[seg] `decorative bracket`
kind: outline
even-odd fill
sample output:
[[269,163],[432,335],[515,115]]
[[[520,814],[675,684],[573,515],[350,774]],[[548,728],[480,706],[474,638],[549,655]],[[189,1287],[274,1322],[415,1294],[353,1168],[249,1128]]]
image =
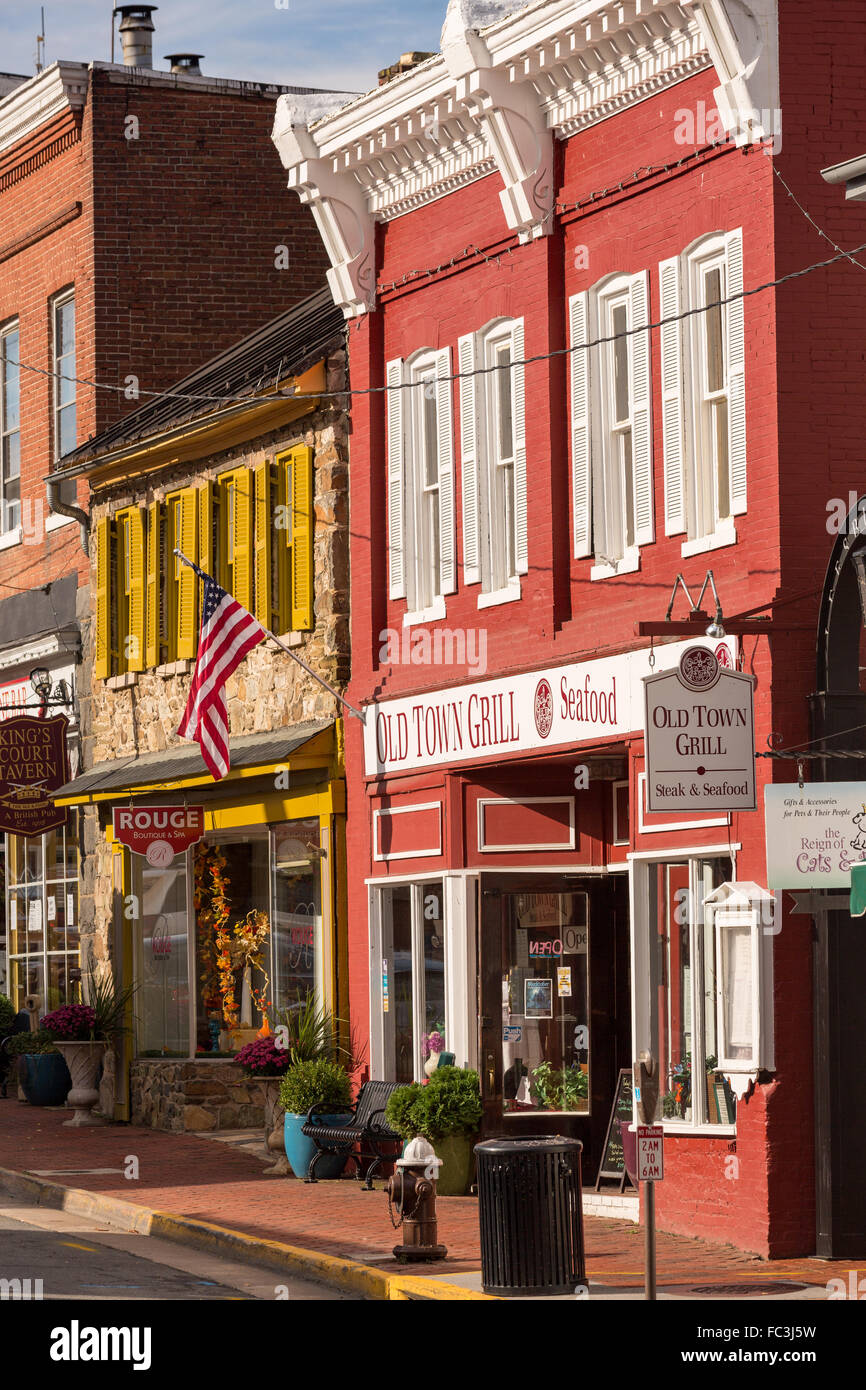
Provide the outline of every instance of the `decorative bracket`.
[[363,191],[351,175],[336,172],[331,161],[321,156],[307,125],[313,114],[302,99],[284,95],[279,98],[271,137],[288,172],[288,186],[299,194],[301,202],[310,207],[331,264],[327,277],[335,302],[341,306],[348,320],[375,308],[375,227]]
[[714,92],[719,113],[728,133],[738,145],[773,139],[776,152],[781,144],[781,123],[777,0],[717,0],[684,0],[698,18],[705,41],[721,84]]
[[548,128],[532,82],[513,83],[504,71],[494,69],[488,48],[476,27],[478,5],[471,0],[450,0],[442,35],[442,57],[456,85],[455,99],[468,113],[479,120],[504,183],[500,196],[507,224],[523,243],[551,232],[554,195],[553,162],[553,134]]

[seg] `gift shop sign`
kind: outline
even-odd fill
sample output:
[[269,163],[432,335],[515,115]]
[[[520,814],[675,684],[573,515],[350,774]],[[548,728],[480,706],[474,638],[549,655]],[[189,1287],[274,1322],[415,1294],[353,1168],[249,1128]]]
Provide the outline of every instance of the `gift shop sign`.
[[645,677],[645,739],[647,812],[755,810],[756,798],[753,692],[755,678],[724,666],[711,649],[692,645],[682,652],[676,668]]
[[812,783],[800,788],[798,784],[772,784],[765,787],[765,816],[768,887],[772,889],[851,888],[851,865],[866,861],[866,783]]
[[[469,684],[368,705],[365,712],[365,771],[368,776],[438,765],[497,758],[512,753],[567,746],[641,730],[643,715],[643,679],[650,671],[648,649],[607,658]],[[721,663],[732,662],[733,638],[720,643],[707,640],[707,655],[717,652]],[[677,643],[664,649],[676,661],[689,644]]]
[[25,715],[0,721],[0,831],[31,837],[67,824],[67,810],[54,804],[51,793],[68,782],[67,737],[68,720],[63,714],[46,719]]
[[177,853],[181,853],[201,839],[204,833],[204,806],[186,806],[114,807],[113,812],[114,838],[134,852],[143,856],[152,867],[169,867]]

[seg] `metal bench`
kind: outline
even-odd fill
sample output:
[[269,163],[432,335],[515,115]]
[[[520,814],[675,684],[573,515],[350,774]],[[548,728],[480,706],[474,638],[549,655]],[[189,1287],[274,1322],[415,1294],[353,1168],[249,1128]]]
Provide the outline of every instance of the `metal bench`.
[[316,1113],[333,1113],[333,1104],[317,1104],[310,1108],[301,1132],[314,1140],[316,1151],[311,1161],[305,1182],[316,1182],[315,1170],[320,1158],[327,1154],[343,1154],[355,1160],[358,1180],[362,1180],[361,1161],[365,1157],[373,1159],[367,1171],[365,1188],[372,1191],[373,1174],[390,1155],[381,1151],[381,1146],[402,1142],[399,1136],[389,1128],[384,1117],[386,1103],[392,1093],[401,1083],[367,1080],[361,1087],[350,1119],[341,1125],[327,1125],[316,1121]]

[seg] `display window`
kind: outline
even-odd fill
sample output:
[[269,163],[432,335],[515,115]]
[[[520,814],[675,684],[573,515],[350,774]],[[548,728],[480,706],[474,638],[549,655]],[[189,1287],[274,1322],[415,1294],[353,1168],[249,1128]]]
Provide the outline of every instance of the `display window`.
[[437,1064],[440,1053],[448,1050],[448,1024],[446,1013],[444,886],[440,880],[394,885],[379,890],[380,897],[385,1078],[405,1083],[422,1079]]
[[312,994],[327,1002],[324,963],[321,831],[317,817],[246,829],[211,833],[186,853],[178,854],[167,869],[151,868],[141,856],[131,855],[132,894],[140,909],[136,924],[136,977],[141,984],[136,1007],[139,1056],[227,1056],[255,1037],[266,1019],[275,1027],[283,1010],[296,1008]]
[[[687,857],[645,865],[648,876],[651,1052],[659,1061],[660,1089],[660,1118],[695,1125],[733,1125],[736,1119],[736,1098],[725,1075],[720,1070],[719,1024],[720,966],[718,934],[704,905],[707,896],[733,876],[731,859],[724,857]],[[721,991],[727,1009],[729,996]]]
[[5,836],[5,906],[8,992],[16,1008],[21,1008],[26,997],[38,997],[40,1014],[79,1000],[81,973],[79,953],[80,933],[78,913],[79,867],[76,812],[70,810],[67,825],[37,837]]

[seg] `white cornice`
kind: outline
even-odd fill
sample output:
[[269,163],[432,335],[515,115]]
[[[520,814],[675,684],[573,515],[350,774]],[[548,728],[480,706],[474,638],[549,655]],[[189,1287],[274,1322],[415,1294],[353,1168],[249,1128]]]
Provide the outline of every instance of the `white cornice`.
[[88,69],[86,64],[58,61],[17,88],[0,102],[0,152],[25,138],[65,109],[81,109],[85,104],[88,85]]
[[[715,62],[721,80],[720,111],[736,126],[744,100],[778,88],[775,0],[680,0],[540,0],[516,9],[511,0],[449,0],[442,36],[442,53],[332,113],[307,120],[297,101],[285,96],[278,103],[273,137],[289,175],[289,183],[312,208],[331,259],[330,287],[349,318],[374,306],[374,222],[391,220],[497,170],[502,180],[501,198],[506,227],[524,240],[550,233],[554,192],[552,173],[553,137],[568,137],[635,104]],[[497,14],[496,22],[478,29],[479,17]]]

